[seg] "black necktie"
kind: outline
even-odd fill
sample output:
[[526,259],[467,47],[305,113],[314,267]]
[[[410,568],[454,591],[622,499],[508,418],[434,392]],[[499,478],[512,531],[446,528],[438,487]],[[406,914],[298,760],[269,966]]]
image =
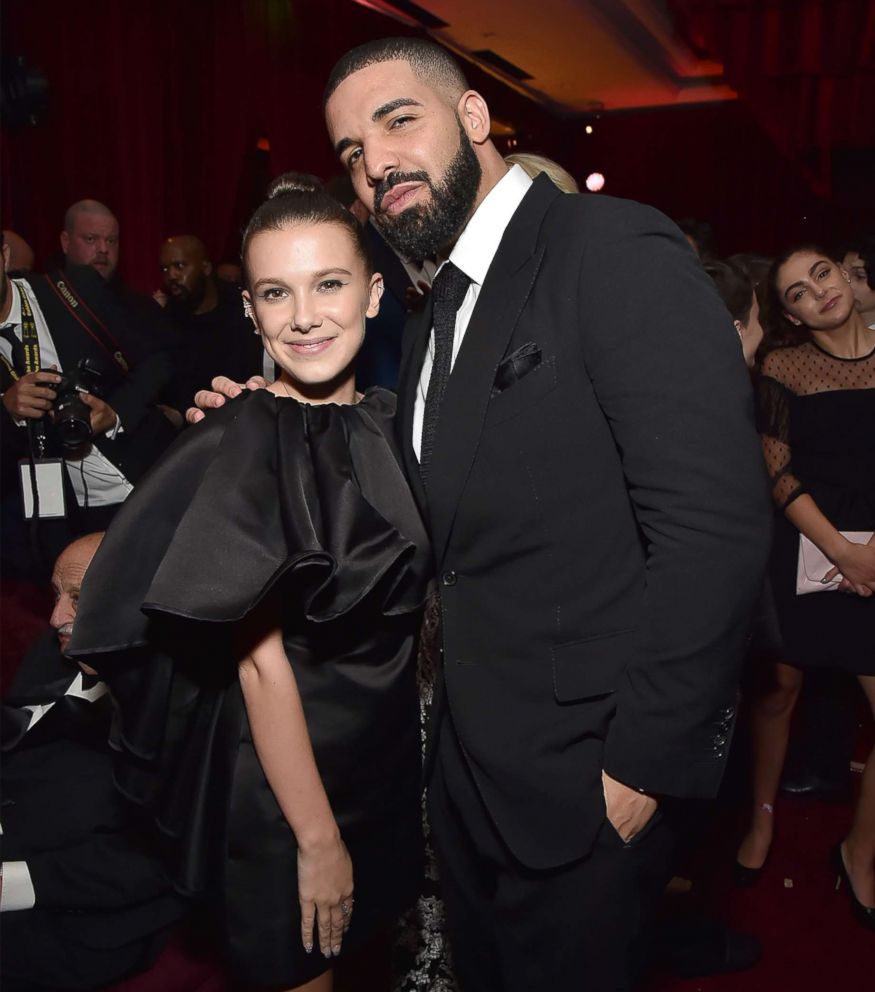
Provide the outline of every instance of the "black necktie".
[[471,282],[470,278],[450,262],[446,262],[437,275],[432,286],[434,335],[435,346],[432,366],[425,403],[421,443],[420,468],[423,482],[427,483],[428,469],[433,447],[442,402],[451,371],[456,315]]
[[0,335],[10,343],[12,350],[12,365],[14,369],[19,375],[24,374],[26,367],[24,347],[22,342],[15,332],[16,324],[8,323],[0,327]]

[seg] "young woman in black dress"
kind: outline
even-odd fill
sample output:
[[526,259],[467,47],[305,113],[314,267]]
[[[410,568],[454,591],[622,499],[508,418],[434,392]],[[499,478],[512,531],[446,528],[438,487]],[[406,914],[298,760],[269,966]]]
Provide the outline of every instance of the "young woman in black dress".
[[[738,851],[740,874],[752,879],[765,863],[774,833],[774,803],[787,744],[791,716],[805,668],[830,667],[857,677],[875,714],[875,537],[861,545],[842,534],[875,532],[875,329],[867,328],[856,308],[847,273],[817,246],[798,248],[777,259],[770,272],[771,310],[780,315],[795,338],[794,344],[771,351],[764,361],[758,387],[762,443],[778,510],[771,573],[787,664],[776,664],[772,687],[755,702],[753,718],[754,790],[751,825]],[[866,760],[861,792],[851,829],[834,853],[838,873],[846,879],[857,920],[875,929],[875,752]],[[796,587],[801,533],[829,559],[823,574],[824,591],[797,596]],[[825,583],[840,578],[837,589],[827,590]]]
[[249,987],[331,989],[330,960],[393,921],[416,897],[420,882],[419,713],[413,661],[429,562],[425,534],[397,459],[392,432],[394,397],[380,388],[357,394],[353,371],[367,316],[376,313],[382,288],[357,221],[304,176],[279,179],[246,228],[243,245],[246,309],[281,375],[268,389],[246,392],[182,436],[124,505],[93,563],[82,595],[72,653],[88,656],[109,682],[120,707],[118,784],[134,799],[153,806],[160,825],[174,841],[176,882],[186,892],[206,896],[220,912],[232,969]]

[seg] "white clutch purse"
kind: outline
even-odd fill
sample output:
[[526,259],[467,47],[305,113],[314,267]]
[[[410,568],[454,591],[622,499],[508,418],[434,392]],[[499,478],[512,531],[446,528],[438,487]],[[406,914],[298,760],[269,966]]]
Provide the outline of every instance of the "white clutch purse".
[[[843,576],[839,574],[827,583],[820,581],[834,566],[818,547],[805,536],[800,533],[796,586],[796,595],[837,590]],[[848,540],[857,544],[866,544],[873,538],[873,531],[839,531]]]

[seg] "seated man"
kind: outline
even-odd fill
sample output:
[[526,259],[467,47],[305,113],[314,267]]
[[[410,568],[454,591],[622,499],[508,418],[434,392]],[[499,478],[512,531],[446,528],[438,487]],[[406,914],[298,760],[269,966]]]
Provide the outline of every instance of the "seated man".
[[10,246],[10,259],[9,270],[14,276],[22,275],[33,270],[35,259],[32,249],[22,236],[11,230],[3,229],[3,241]]
[[85,664],[79,667],[62,655],[72,633],[81,582],[103,534],[92,534],[76,540],[57,558],[52,581],[57,601],[45,636],[37,641],[25,659],[3,708],[2,815],[0,893],[3,945],[3,988],[9,992],[91,989],[150,966],[161,949],[168,929],[185,914],[186,904],[172,889],[156,851],[156,841],[138,809],[125,802],[112,783],[112,753],[107,743],[111,720],[111,701],[106,687]]
[[[3,565],[11,572],[44,582],[57,554],[74,537],[105,528],[140,476],[175,435],[170,422],[156,406],[158,396],[173,375],[168,357],[129,333],[126,320],[114,304],[104,281],[93,267],[85,265],[65,272],[15,279],[8,278],[9,249],[3,245],[4,272],[0,274],[0,389],[5,410],[0,414],[3,478]],[[25,525],[23,500],[34,490],[30,473],[20,476],[18,461],[32,458],[61,457],[67,470],[42,466],[40,471],[53,472],[53,491],[64,495],[65,507],[53,507],[61,514],[48,518],[48,482],[40,482],[37,534]],[[75,374],[88,391],[79,393],[79,429],[87,436],[80,441],[60,432],[56,411],[60,373]],[[78,371],[85,360],[91,372],[86,377]]]

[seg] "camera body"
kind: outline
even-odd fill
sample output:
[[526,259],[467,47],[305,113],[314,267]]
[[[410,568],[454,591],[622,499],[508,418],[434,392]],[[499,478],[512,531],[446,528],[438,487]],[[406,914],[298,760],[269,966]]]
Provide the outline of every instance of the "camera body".
[[54,425],[59,439],[65,450],[73,451],[91,442],[92,434],[90,419],[91,410],[81,399],[80,393],[87,392],[100,397],[100,386],[101,372],[87,359],[81,359],[73,372],[59,373],[62,381],[55,386],[56,397],[52,405]]

